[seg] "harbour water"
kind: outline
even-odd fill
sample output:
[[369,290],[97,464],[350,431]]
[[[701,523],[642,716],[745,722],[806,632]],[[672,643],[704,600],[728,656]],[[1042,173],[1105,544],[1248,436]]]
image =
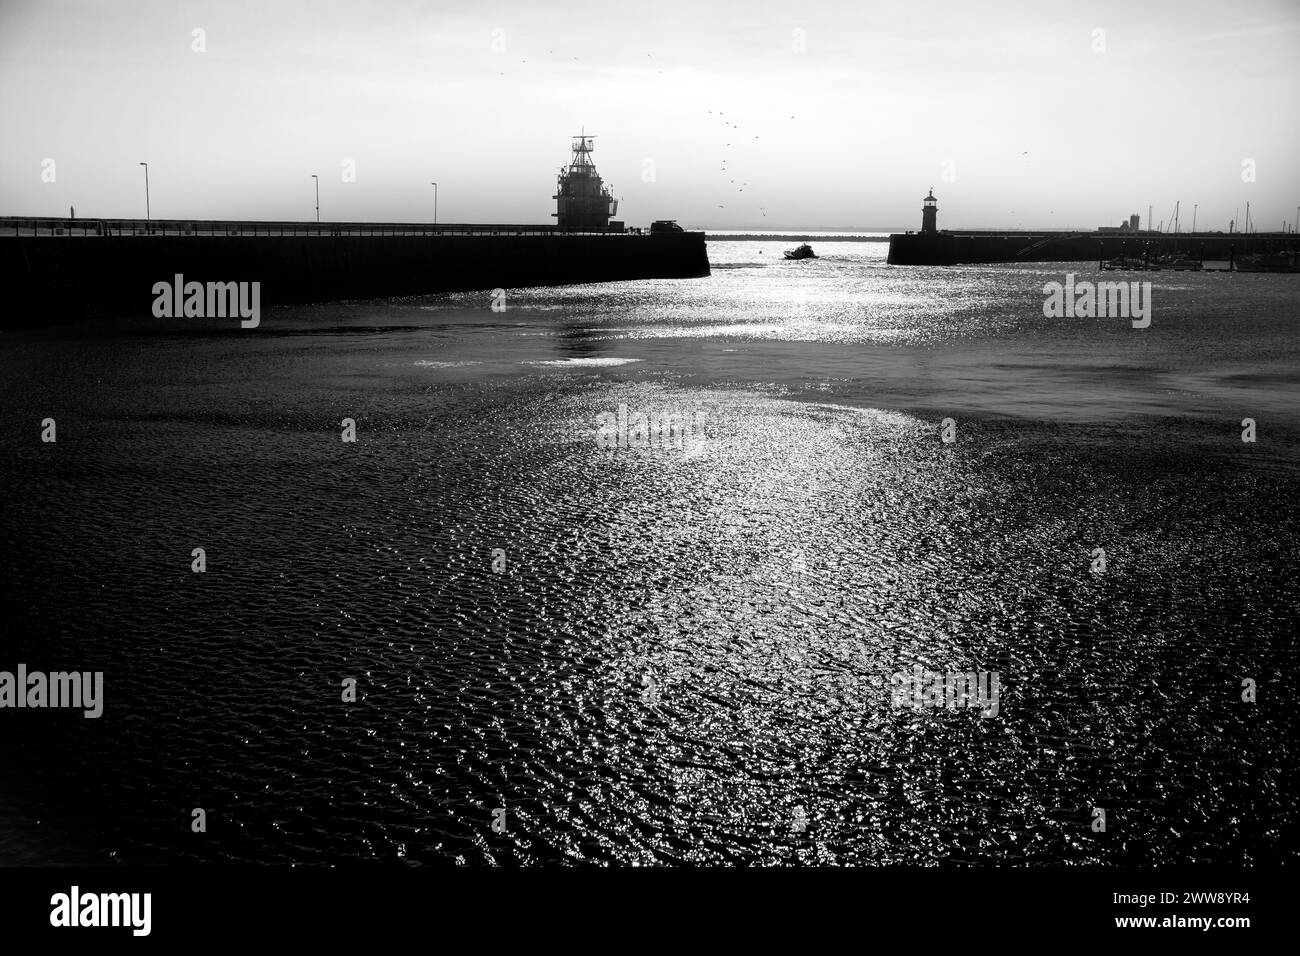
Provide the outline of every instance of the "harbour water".
[[[4,567],[8,612],[0,669],[104,671],[103,716],[33,709],[0,711],[0,863],[234,861],[336,863],[367,859],[412,864],[748,864],[1265,862],[1295,859],[1295,709],[1300,451],[1300,305],[1295,276],[1153,273],[1151,327],[1116,318],[1045,319],[1043,286],[1070,273],[1097,280],[1096,263],[891,269],[883,243],[812,241],[819,259],[782,261],[791,241],[710,241],[711,277],[507,291],[501,312],[486,293],[276,309],[247,331],[237,321],[140,319],[8,334],[0,341]],[[923,671],[999,675],[998,713],[894,706],[891,679]],[[695,415],[704,433],[682,446],[601,447],[598,416]],[[45,418],[57,421],[57,442],[40,441]]]

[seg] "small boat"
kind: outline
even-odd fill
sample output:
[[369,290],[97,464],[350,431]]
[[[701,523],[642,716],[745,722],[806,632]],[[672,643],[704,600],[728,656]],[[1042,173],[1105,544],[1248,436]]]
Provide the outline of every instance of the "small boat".
[[805,243],[791,250],[787,250],[783,253],[785,258],[791,260],[796,260],[810,258],[817,258],[811,247],[811,246]]
[[1102,269],[1106,271],[1125,271],[1136,270],[1141,271],[1160,269],[1158,262],[1149,262],[1141,258],[1121,256],[1102,263]]

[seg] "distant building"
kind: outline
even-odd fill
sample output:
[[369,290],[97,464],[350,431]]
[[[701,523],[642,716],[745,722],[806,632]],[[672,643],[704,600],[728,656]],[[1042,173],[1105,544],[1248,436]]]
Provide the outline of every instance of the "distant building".
[[562,166],[557,179],[557,193],[553,197],[557,202],[557,210],[554,214],[559,229],[586,230],[605,230],[609,225],[611,216],[617,214],[617,202],[603,183],[591,160],[594,137],[586,137],[584,133],[574,138],[571,161],[567,168]]
[[1122,223],[1118,226],[1098,226],[1096,232],[1136,232],[1140,231],[1140,216],[1135,213],[1130,215],[1128,221]]
[[923,201],[923,214],[921,232],[931,234],[937,232],[937,201],[933,194],[933,188],[931,187],[929,193]]

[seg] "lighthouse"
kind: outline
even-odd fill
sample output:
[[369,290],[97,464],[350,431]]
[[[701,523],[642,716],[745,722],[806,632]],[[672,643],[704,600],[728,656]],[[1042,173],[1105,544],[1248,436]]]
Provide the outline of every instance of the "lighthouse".
[[937,201],[933,194],[933,187],[923,201],[923,213],[921,232],[924,234],[931,234],[936,233]]
[[616,215],[618,203],[604,184],[591,159],[594,137],[587,137],[584,132],[573,139],[571,162],[567,168],[562,167],[557,178],[557,192],[552,198],[557,201],[557,211],[553,214],[560,230],[604,230],[608,228],[611,215]]

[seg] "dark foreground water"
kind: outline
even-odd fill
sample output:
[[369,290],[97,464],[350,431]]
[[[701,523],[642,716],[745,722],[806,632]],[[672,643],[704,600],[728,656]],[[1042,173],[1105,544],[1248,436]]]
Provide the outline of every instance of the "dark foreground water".
[[[7,610],[0,669],[105,671],[105,715],[0,709],[0,863],[192,861],[486,863],[1262,862],[1294,859],[1300,442],[1300,286],[1294,276],[1156,274],[1147,330],[1120,319],[1044,320],[1042,286],[1078,266],[887,269],[872,244],[822,244],[820,261],[784,264],[774,243],[711,243],[711,278],[509,293],[504,314],[479,295],[276,310],[254,331],[216,320],[88,325],[0,338],[2,563]],[[891,708],[889,677],[922,669],[998,673],[999,713]],[[703,414],[703,439],[686,448],[600,449],[596,416],[619,408]],[[57,444],[39,441],[45,417],[57,419]],[[341,419],[356,419],[357,442],[340,441]],[[207,810],[207,833],[191,832],[193,809]],[[193,548],[206,549],[207,572],[191,572]],[[956,442],[939,440],[944,417],[954,419]],[[1259,440],[1240,440],[1248,416]]]

